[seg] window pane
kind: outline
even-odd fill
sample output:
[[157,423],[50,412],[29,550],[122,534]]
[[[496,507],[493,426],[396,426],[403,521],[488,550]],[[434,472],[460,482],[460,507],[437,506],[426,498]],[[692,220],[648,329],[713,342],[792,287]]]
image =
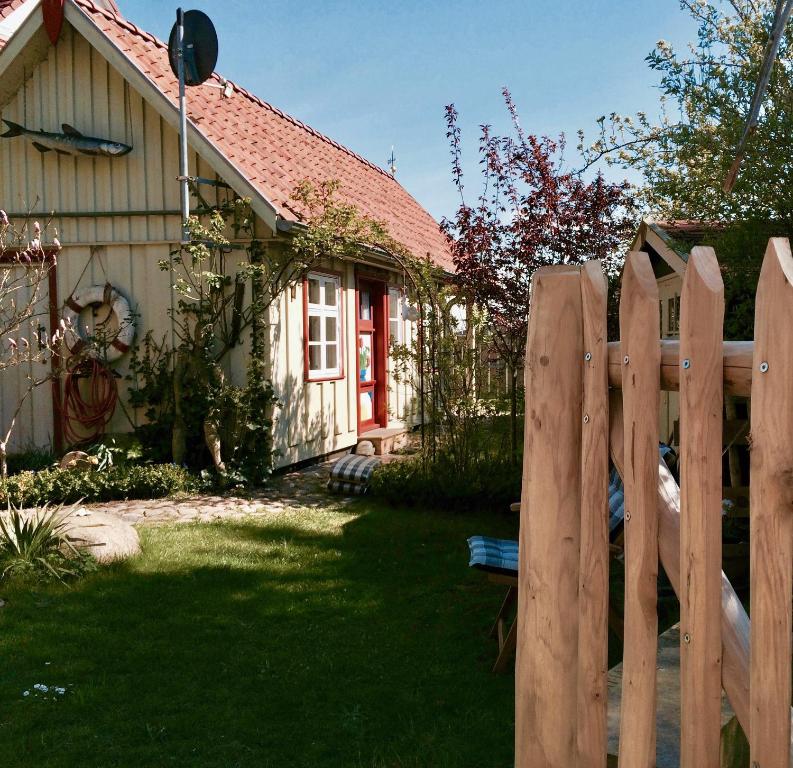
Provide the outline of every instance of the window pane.
[[371,320],[371,309],[370,294],[368,290],[360,290],[360,319],[365,320]]
[[326,368],[330,370],[335,370],[338,366],[337,344],[327,344],[326,347]]
[[360,420],[363,422],[372,420],[374,418],[373,405],[373,394],[370,390],[366,392],[361,392],[359,399],[359,408]]
[[337,286],[335,281],[324,282],[324,291],[325,295],[324,302],[326,306],[335,307],[337,302]]
[[359,335],[359,381],[373,381],[373,370],[372,366],[373,362],[372,349],[372,333],[363,333]]
[[390,320],[389,325],[390,339],[392,343],[399,343],[399,321],[395,320]]
[[321,370],[321,344],[309,344],[309,370],[314,371]]
[[308,283],[308,299],[310,304],[319,304],[320,300],[320,281],[315,278],[309,278]]
[[326,329],[325,336],[325,340],[331,342],[335,342],[337,339],[337,321],[335,317],[326,317],[325,320]]
[[398,318],[399,306],[399,292],[392,289],[393,290],[389,290],[389,316],[392,320]]
[[309,317],[309,341],[321,341],[321,317],[319,316],[313,315]]

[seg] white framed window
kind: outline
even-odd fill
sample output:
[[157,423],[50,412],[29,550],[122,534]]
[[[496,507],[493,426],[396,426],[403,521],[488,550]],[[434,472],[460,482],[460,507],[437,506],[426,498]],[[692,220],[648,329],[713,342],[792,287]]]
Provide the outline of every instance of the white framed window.
[[388,288],[388,295],[389,331],[389,341],[390,345],[399,344],[403,344],[403,333],[402,335],[403,323],[401,309],[402,291],[397,288]]
[[341,280],[339,276],[312,272],[307,275],[304,284],[305,318],[305,371],[307,380],[321,380],[343,377],[342,345]]

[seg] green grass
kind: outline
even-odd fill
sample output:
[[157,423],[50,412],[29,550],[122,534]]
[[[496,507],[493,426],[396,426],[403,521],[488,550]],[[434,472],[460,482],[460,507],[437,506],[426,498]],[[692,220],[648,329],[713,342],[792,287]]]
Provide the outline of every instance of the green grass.
[[[143,556],[90,576],[70,588],[47,586],[30,591],[10,584],[0,585],[7,606],[0,608],[0,766],[130,768],[255,766],[259,768],[340,767],[508,767],[513,763],[513,676],[493,676],[489,671],[497,649],[486,633],[502,598],[501,590],[467,568],[466,536],[476,533],[515,536],[518,517],[495,513],[462,515],[395,509],[363,501],[351,508],[291,511],[243,522],[142,528]],[[69,687],[56,702],[21,695],[36,683]]]

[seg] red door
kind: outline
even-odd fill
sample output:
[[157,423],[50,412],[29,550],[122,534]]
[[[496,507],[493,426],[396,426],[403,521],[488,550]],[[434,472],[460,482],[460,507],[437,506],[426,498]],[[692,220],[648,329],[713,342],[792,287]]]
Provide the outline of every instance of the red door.
[[387,417],[385,403],[386,369],[385,352],[387,347],[384,331],[384,316],[385,284],[375,280],[361,279],[358,283],[358,307],[357,320],[358,342],[358,426],[360,432],[386,425]]

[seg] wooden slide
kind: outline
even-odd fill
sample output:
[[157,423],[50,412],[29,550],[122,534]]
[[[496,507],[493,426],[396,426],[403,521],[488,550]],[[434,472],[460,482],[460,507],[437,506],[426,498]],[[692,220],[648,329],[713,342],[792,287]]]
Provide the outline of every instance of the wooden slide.
[[[750,620],[727,577],[722,572],[721,605],[721,622],[723,653],[722,664],[722,685],[734,711],[746,735],[751,740],[749,722],[750,716],[749,693],[749,682]],[[658,507],[659,545],[659,556],[664,569],[675,591],[679,596],[680,584],[680,490],[663,459],[659,459]],[[624,446],[622,400],[620,392],[612,393],[610,400],[610,457],[622,477],[624,469]],[[793,742],[791,748],[791,765],[793,765]]]

